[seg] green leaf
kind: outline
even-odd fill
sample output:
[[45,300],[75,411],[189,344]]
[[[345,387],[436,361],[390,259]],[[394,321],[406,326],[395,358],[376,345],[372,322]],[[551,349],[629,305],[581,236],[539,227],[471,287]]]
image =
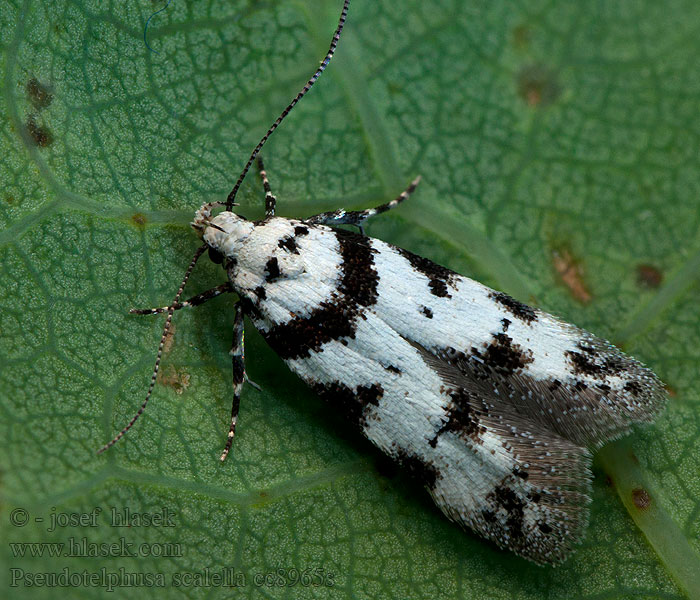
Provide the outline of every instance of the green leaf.
[[[104,578],[118,574],[114,597],[150,598],[161,576],[166,587],[156,597],[229,598],[234,591],[200,579],[176,590],[177,574],[232,572],[244,597],[387,598],[700,598],[700,324],[697,307],[700,269],[700,153],[697,3],[449,2],[357,2],[351,7],[346,31],[330,69],[265,146],[266,163],[282,215],[305,216],[327,209],[370,207],[396,195],[417,173],[424,175],[419,191],[404,207],[369,224],[368,233],[408,248],[615,341],[657,371],[673,391],[669,408],[657,423],[605,448],[596,459],[591,520],[585,540],[572,558],[559,568],[538,568],[450,524],[410,479],[387,468],[376,450],[293,376],[249,325],[246,350],[249,374],[264,390],[245,389],[233,454],[220,465],[230,406],[231,300],[223,297],[177,317],[159,385],[145,414],[126,438],[102,456],[94,452],[133,416],[147,388],[163,319],[127,315],[132,306],[160,306],[171,300],[198,241],[187,224],[202,202],[224,199],[256,141],[308,77],[326,49],[342,2],[172,2],[150,20],[144,44],[144,26],[162,2],[35,2],[11,0],[1,3],[0,238],[0,433],[2,576],[16,598],[56,597],[41,574],[79,574],[73,597],[105,597]],[[131,556],[23,556],[6,542],[68,542],[133,544]],[[169,511],[175,526],[110,527],[110,507],[135,513]],[[263,190],[253,172],[239,194],[243,215],[261,217]],[[223,281],[221,269],[203,260],[187,288],[193,294]],[[53,514],[89,513],[102,508],[93,525],[70,523],[48,532]],[[293,582],[296,571],[316,574],[316,587]]]

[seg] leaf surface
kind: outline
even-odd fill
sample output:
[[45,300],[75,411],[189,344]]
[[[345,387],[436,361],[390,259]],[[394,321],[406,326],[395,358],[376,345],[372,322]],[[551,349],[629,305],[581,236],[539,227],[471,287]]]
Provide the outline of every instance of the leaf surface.
[[[418,173],[424,177],[418,192],[404,207],[369,224],[367,233],[419,253],[614,341],[653,368],[673,390],[669,409],[656,424],[602,450],[596,460],[591,521],[586,538],[573,557],[557,569],[534,566],[450,525],[412,480],[388,467],[376,451],[296,379],[249,325],[246,349],[249,374],[263,389],[245,389],[234,450],[226,464],[219,464],[230,408],[231,299],[222,297],[176,318],[160,381],[147,411],[125,439],[99,458],[94,452],[130,419],[146,391],[163,320],[126,314],[132,306],[161,306],[171,299],[198,241],[187,224],[200,204],[225,198],[255,142],[308,77],[327,47],[341,2],[170,2],[64,2],[38,3],[9,0],[0,4],[2,100],[0,104],[0,270],[0,478],[2,538],[10,542],[127,543],[136,556],[16,556],[17,546],[3,546],[3,574],[15,597],[55,597],[56,588],[26,584],[32,573],[136,573],[136,580],[120,579],[113,597],[149,597],[162,579],[158,597],[228,598],[233,590],[186,574],[228,573],[246,598],[700,598],[700,350],[697,298],[700,291],[700,88],[697,2],[596,4],[563,2],[355,2],[335,62],[265,147],[266,164],[281,215],[304,217],[324,210],[373,206],[395,196]],[[173,526],[111,527],[110,510],[173,515]],[[262,216],[262,188],[252,172],[239,193],[240,211],[250,218]],[[52,515],[89,512],[100,507],[94,526],[50,527]],[[203,264],[187,289],[194,293],[224,281],[219,267]],[[80,581],[75,597],[104,598],[105,583]],[[17,507],[27,510],[28,524],[12,525]]]

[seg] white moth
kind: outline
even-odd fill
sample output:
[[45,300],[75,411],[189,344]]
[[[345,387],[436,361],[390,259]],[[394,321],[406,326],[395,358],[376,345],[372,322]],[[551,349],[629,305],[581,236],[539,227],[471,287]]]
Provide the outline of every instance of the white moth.
[[[364,235],[361,224],[370,217],[395,207],[415,190],[418,178],[394,201],[371,210],[325,213],[301,220],[274,217],[275,200],[258,153],[271,133],[318,78],[331,59],[345,21],[349,0],[345,0],[340,19],[327,55],[315,73],[256,146],[226,202],[225,209],[214,216],[212,210],[223,203],[207,204],[198,209],[192,224],[205,243],[196,252],[173,302],[168,307],[131,311],[140,314],[168,313],[147,397],[133,419],[101,452],[118,441],[144,411],[155,383],[166,336],[175,310],[199,304],[223,293],[237,293],[232,354],[234,393],[230,429],[222,461],[231,449],[245,375],[243,351],[243,315],[247,314],[275,352],[317,393],[352,420],[369,440],[419,479],[448,518],[537,563],[560,562],[568,556],[586,527],[591,474],[589,451],[627,432],[632,424],[652,421],[664,407],[667,393],[652,372],[605,341],[414,254]],[[236,192],[257,156],[266,195],[266,218],[252,222],[232,212]],[[227,272],[228,281],[187,301],[179,301],[188,277],[204,251]],[[330,227],[342,224],[357,225],[361,233]]]

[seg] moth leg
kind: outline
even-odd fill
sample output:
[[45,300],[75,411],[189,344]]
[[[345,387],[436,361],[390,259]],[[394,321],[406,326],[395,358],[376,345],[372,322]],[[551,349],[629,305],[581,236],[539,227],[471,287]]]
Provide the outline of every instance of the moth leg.
[[222,294],[234,291],[229,282],[227,282],[190,298],[185,301],[177,303],[171,306],[145,309],[130,309],[129,314],[150,315],[168,312],[170,309],[177,310],[188,307],[194,307],[199,305]]
[[235,312],[233,328],[233,338],[232,347],[230,352],[232,359],[232,373],[233,395],[230,426],[225,447],[220,458],[221,462],[225,460],[230,451],[235,433],[239,410],[241,393],[243,385],[247,378],[245,373],[244,352],[244,315],[240,301],[234,307]]
[[364,235],[363,225],[366,220],[371,217],[385,212],[397,206],[412,194],[420,181],[421,177],[417,176],[410,184],[400,195],[393,200],[389,202],[373,208],[360,211],[347,211],[343,209],[339,209],[335,211],[322,213],[312,216],[304,221],[311,224],[336,225],[346,224],[356,226]]
[[265,194],[265,211],[266,217],[271,217],[275,215],[276,201],[276,197],[272,194],[271,189],[264,166],[262,156],[258,153],[257,160],[257,164],[262,181]]

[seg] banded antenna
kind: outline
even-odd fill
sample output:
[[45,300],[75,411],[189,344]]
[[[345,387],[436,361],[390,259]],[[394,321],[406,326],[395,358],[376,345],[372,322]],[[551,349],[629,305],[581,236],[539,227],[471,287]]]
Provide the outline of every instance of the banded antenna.
[[202,255],[208,248],[208,244],[203,244],[196,251],[186,271],[180,286],[172,303],[165,309],[167,316],[163,329],[149,386],[145,399],[136,413],[128,423],[112,440],[101,447],[96,454],[100,454],[111,447],[123,437],[131,428],[144,412],[151,396],[156,383],[164,348],[170,328],[174,312],[184,291],[187,282],[197,262]]
[[[343,8],[328,51],[320,65],[302,89],[282,112],[256,146],[226,201],[226,210],[230,211],[233,206],[236,194],[244,178],[262,147],[273,132],[299,101],[309,90],[327,67],[335,51],[342,30],[346,20],[350,0],[344,0]],[[164,307],[163,312],[167,312],[167,317],[164,326],[149,387],[145,399],[136,413],[123,429],[109,442],[100,448],[97,452],[99,454],[110,448],[125,435],[144,412],[151,396],[156,383],[164,347],[170,328],[174,312],[183,293],[186,284],[198,260],[207,249],[207,243],[197,249],[186,271],[181,284],[173,301],[168,307]]]
[[328,65],[335,52],[338,42],[346,20],[350,0],[344,0],[343,6],[337,27],[335,31],[328,51],[321,63],[312,76],[300,91],[281,113],[255,147],[226,201],[226,210],[230,211],[233,206],[236,195],[245,177],[259,152],[270,136],[299,101],[310,89],[323,72]]

